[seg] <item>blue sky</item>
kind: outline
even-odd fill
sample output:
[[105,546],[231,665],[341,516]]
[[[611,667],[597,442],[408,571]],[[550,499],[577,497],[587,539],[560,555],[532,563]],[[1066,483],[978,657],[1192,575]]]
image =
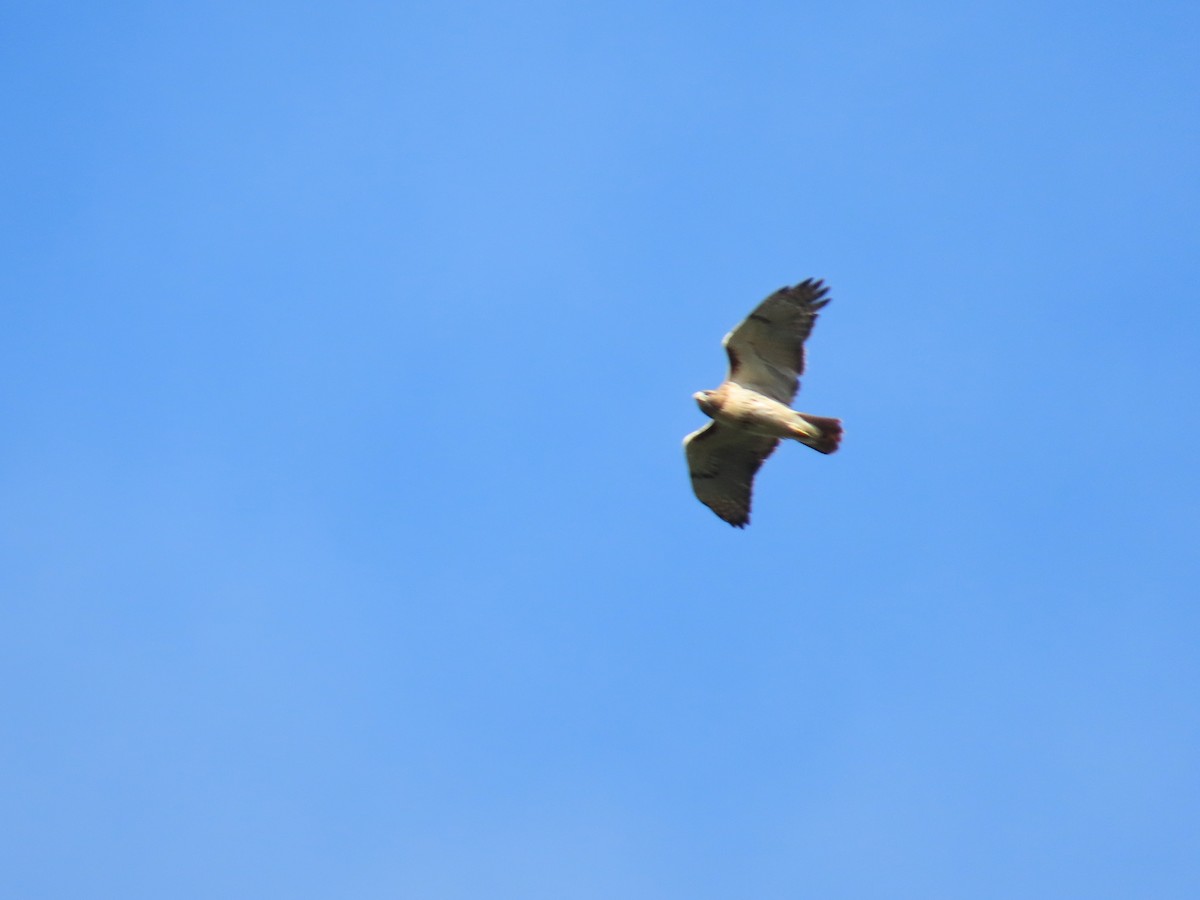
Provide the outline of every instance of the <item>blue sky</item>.
[[[0,716],[0,894],[25,898],[1126,898],[1200,895],[1200,507],[1197,349],[1200,215],[1200,13],[1194,3],[74,3],[9,8],[0,23],[3,79],[0,454]],[[679,440],[704,420],[689,395],[723,378],[722,335],[771,289],[823,276],[834,296],[813,337],[800,408],[845,419],[848,437],[835,457],[784,446],[760,475],[753,526],[741,533],[720,522],[691,496]]]

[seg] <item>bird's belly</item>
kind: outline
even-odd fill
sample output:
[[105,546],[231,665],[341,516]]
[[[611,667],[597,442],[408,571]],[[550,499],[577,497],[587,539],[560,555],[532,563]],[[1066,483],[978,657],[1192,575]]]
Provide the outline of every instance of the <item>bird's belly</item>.
[[770,398],[745,390],[732,402],[726,402],[718,417],[732,425],[755,434],[774,437],[782,437],[791,436],[796,413],[788,407]]

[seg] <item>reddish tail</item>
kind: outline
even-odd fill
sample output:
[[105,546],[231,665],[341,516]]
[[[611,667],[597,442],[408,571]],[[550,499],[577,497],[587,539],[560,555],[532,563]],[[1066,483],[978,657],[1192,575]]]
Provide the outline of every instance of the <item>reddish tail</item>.
[[843,431],[841,420],[834,418],[823,417],[806,414],[800,414],[801,418],[811,425],[819,429],[821,433],[819,437],[804,441],[807,445],[820,452],[830,454],[837,450],[842,439]]

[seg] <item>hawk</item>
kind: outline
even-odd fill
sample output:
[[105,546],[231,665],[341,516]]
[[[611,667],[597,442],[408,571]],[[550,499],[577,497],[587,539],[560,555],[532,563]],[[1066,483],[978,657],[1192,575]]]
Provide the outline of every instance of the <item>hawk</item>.
[[749,523],[753,477],[782,439],[793,439],[827,455],[837,451],[843,432],[841,420],[796,412],[789,407],[796,394],[805,363],[804,344],[814,326],[818,311],[828,303],[827,289],[820,280],[809,279],[793,287],[784,287],[769,296],[722,340],[730,362],[727,378],[716,390],[701,391],[693,395],[700,408],[712,421],[683,440],[694,492],[698,499],[725,521],[740,529]]

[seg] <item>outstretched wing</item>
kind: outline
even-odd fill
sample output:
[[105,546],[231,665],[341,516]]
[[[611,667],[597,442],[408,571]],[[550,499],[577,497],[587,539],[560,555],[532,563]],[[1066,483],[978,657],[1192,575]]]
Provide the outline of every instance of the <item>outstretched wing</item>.
[[693,488],[697,498],[725,521],[739,528],[749,523],[753,479],[757,471],[779,443],[779,439],[748,433],[713,421],[703,428],[687,436],[684,442]]
[[793,287],[785,287],[768,296],[754,311],[725,337],[723,344],[731,361],[728,380],[787,404],[794,399],[805,364],[804,346],[817,318],[817,312],[829,302],[826,296],[828,290],[820,280],[809,279]]

